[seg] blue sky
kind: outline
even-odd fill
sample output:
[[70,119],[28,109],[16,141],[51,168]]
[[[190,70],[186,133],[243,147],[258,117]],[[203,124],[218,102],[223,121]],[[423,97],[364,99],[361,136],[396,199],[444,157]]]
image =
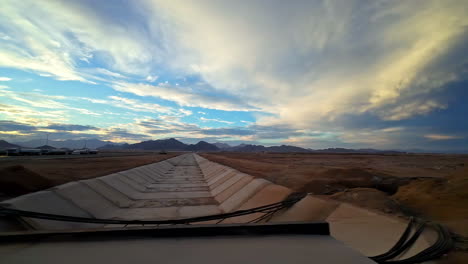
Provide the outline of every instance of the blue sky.
[[433,150],[468,150],[468,91],[468,2],[463,0],[415,1],[170,1],[147,0],[129,1],[23,1],[5,0],[0,11],[0,138],[14,142],[43,138],[48,134],[53,140],[96,138],[129,143],[152,139],[175,137],[189,143],[200,140],[271,145],[287,144],[313,148],[336,147],[402,149],[418,148]]

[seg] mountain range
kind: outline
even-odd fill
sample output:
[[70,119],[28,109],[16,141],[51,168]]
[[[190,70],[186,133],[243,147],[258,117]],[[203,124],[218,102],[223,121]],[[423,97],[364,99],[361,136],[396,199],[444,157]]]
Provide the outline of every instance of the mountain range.
[[70,140],[58,141],[50,140],[49,139],[47,143],[44,139],[37,139],[35,140],[31,140],[23,142],[14,142],[15,144],[20,146],[25,147],[35,148],[40,146],[47,145],[57,148],[64,148],[77,149],[86,147],[88,148],[95,149],[107,145],[107,144],[120,145],[120,144],[107,141],[103,141],[98,139],[76,140]]
[[168,139],[154,140],[144,141],[133,144],[121,144],[123,145],[107,144],[97,149],[104,150],[131,149],[138,150],[154,150],[177,151],[219,151],[220,149],[216,145],[203,141],[201,141],[196,144],[186,144],[173,138]]
[[219,142],[215,143],[210,143],[203,141],[201,141],[196,144],[186,144],[173,138],[168,139],[144,141],[136,144],[120,144],[122,145],[108,144],[99,148],[108,150],[125,149],[160,150],[175,151],[214,151],[237,152],[268,152],[291,153],[357,153],[380,154],[388,154],[405,153],[402,151],[367,149],[357,149],[335,148],[322,149],[318,150],[309,149],[288,145],[273,146],[267,147],[262,145],[242,144],[235,146],[231,146],[228,144]]
[[[173,138],[165,139],[143,141],[135,144],[121,143],[116,143],[109,141],[103,141],[98,139],[57,141],[49,140],[47,145],[57,148],[67,148],[74,149],[86,147],[91,148],[96,148],[102,150],[154,150],[177,151],[211,151],[254,152],[281,152],[310,153],[358,153],[381,154],[389,154],[404,153],[404,151],[365,149],[332,148],[315,150],[288,145],[272,146],[268,147],[262,145],[242,144],[235,146],[220,142],[213,143],[209,143],[205,141],[201,141],[195,144],[186,144]],[[16,142],[12,144],[0,139],[0,148],[5,148],[22,146],[23,147],[36,147],[44,145],[44,140],[34,140],[23,142]]]
[[213,144],[203,141],[201,141],[196,144],[186,144],[173,138],[168,139],[144,141],[139,143],[118,145],[108,144],[99,148],[108,150],[125,149],[159,150],[174,151],[221,151],[244,152],[279,152],[312,153],[316,152],[321,153],[385,153],[389,152],[371,149],[365,149],[357,150],[351,149],[335,148],[320,150],[307,149],[295,146],[285,145],[267,147],[262,145],[242,144],[235,146],[231,146],[225,143],[218,142]]

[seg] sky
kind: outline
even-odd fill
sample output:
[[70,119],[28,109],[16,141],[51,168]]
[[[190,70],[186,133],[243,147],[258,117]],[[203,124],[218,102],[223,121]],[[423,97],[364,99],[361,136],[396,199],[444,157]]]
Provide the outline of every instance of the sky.
[[419,149],[447,151],[468,151],[468,0],[386,0],[248,1],[116,0],[102,1],[84,0],[66,1],[0,0],[0,139],[15,142],[46,138],[57,140],[95,138],[117,142],[133,142],[174,137],[188,143],[199,141],[272,145],[286,144],[310,148],[344,147],[348,148]]

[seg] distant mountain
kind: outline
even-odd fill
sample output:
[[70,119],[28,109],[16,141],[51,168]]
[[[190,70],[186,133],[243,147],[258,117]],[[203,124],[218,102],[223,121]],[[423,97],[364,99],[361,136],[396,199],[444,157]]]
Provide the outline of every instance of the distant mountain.
[[[86,146],[88,148],[95,149],[103,146],[107,144],[116,144],[109,141],[104,141],[97,139],[90,139],[84,140],[69,140],[59,141],[49,140],[47,145],[57,148],[64,148],[75,149],[82,148]],[[34,148],[36,147],[45,145],[45,140],[41,139],[35,139],[37,140],[32,140],[24,142],[14,142],[17,144],[24,147],[30,147]]]
[[46,150],[51,150],[56,149],[56,148],[49,145],[45,145],[41,146],[35,148],[37,149]]
[[396,154],[407,153],[402,151],[388,150],[381,150],[366,148],[368,149],[356,149],[336,148],[328,148],[326,149],[315,150],[311,150],[312,152],[321,153],[355,153],[360,154],[358,153],[367,154]]
[[[203,141],[201,141],[196,144],[192,144],[188,145],[173,138],[168,139],[154,140],[145,141],[138,143],[132,144],[125,146],[121,146],[127,149],[133,149],[154,150],[179,151],[217,151],[220,149],[216,145]],[[119,149],[112,146],[107,145],[106,148],[109,149]]]
[[228,151],[241,152],[260,152],[267,151],[267,148],[262,145],[261,145],[242,144],[239,145],[228,149],[224,149]]
[[356,153],[393,154],[406,153],[402,152],[393,150],[387,150],[365,149],[356,149],[336,148],[318,149],[320,150],[307,149],[295,146],[286,145],[266,147],[262,145],[240,144],[240,145],[228,148],[222,149],[222,151],[245,152],[276,152],[289,153],[293,152],[298,153],[309,153],[307,152],[314,153]]
[[211,145],[214,145],[220,149],[227,149],[232,147],[228,144],[219,142],[214,143]]
[[348,153],[389,154],[398,154],[412,152],[414,151],[384,150],[380,150],[368,148],[362,149],[333,148],[321,149],[307,149],[295,146],[287,145],[274,146],[266,147],[262,145],[242,144],[235,146],[230,146],[229,144],[218,142],[212,144],[205,141],[201,141],[196,144],[186,144],[173,138],[165,139],[144,141],[133,144],[123,144],[95,139],[81,140],[73,140],[57,141],[49,140],[46,146],[44,140],[34,140],[13,144],[0,139],[0,148],[18,147],[18,145],[24,147],[49,148],[62,148],[77,149],[85,147],[93,149],[108,150],[134,149],[149,150],[184,151],[221,151],[244,152],[263,152],[302,153],[310,152],[311,153]]
[[267,147],[267,151],[272,152],[306,152],[310,152],[310,150],[295,146],[285,145],[280,145],[282,146],[277,146]]
[[203,141],[201,141],[195,144],[188,145],[173,138],[168,139],[156,140],[144,141],[139,143],[131,144],[126,147],[128,149],[134,149],[155,150],[178,151],[217,151],[220,149],[216,145]]
[[168,150],[166,151],[175,150],[185,150],[187,146],[187,145],[173,138],[168,139],[143,141],[139,143],[131,144],[127,147],[130,149],[134,149],[153,150]]
[[20,146],[13,144],[12,144],[4,140],[0,140],[0,149],[7,148],[16,148]]
[[328,153],[357,153],[358,151],[353,149],[339,148],[328,148],[326,149],[312,150],[313,152]]
[[225,149],[223,149],[224,151],[245,152],[310,152],[308,151],[310,150],[299,147],[286,145],[276,146],[266,147],[262,145],[240,144],[240,145],[233,147]]
[[196,144],[192,144],[187,146],[185,149],[189,151],[218,151],[219,149],[215,144],[211,144],[204,141],[201,141]]
[[129,148],[129,144],[127,143],[121,144],[117,144],[111,143],[113,144],[107,144],[96,149],[101,150],[118,150],[127,149]]

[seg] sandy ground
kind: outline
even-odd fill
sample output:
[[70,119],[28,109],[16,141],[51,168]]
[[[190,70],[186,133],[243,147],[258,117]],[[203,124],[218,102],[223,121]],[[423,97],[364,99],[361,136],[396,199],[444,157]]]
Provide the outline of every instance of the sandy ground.
[[337,154],[247,153],[208,153],[201,156],[255,176],[264,178],[297,191],[311,192],[317,195],[326,195],[331,198],[356,204],[360,206],[395,214],[412,214],[443,222],[463,235],[468,235],[468,155],[371,155]]
[[428,177],[443,178],[468,165],[468,155],[367,155],[345,154],[314,154],[274,153],[213,153],[211,154],[203,154],[206,158],[235,168],[246,173],[256,176],[265,178],[271,181],[298,191],[305,191],[317,194],[333,193],[337,191],[342,191],[347,188],[362,187],[373,187],[388,193],[395,193],[399,185],[408,183],[409,178],[423,178]]
[[[452,231],[468,238],[468,155],[366,155],[344,154],[313,154],[233,153],[208,153],[201,156],[234,168],[245,173],[264,178],[281,185],[300,191],[311,192],[321,196],[355,204],[361,207],[401,216],[408,215],[414,215],[446,225]],[[455,263],[468,263],[468,251],[453,251],[438,263],[450,264]]]
[[106,153],[96,156],[86,155],[74,156],[70,155],[66,156],[18,157],[0,157],[0,192],[3,196],[3,199],[27,193],[45,189],[72,181],[97,177],[167,159],[179,154],[176,153],[161,154],[145,152],[141,153]]

